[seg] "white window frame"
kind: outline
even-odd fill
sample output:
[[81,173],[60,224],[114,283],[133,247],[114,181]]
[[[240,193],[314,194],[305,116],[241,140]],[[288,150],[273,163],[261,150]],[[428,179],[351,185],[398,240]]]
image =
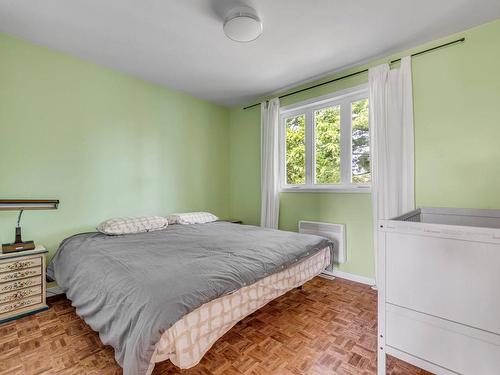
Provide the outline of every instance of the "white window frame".
[[[355,87],[280,108],[279,143],[280,191],[287,192],[349,192],[370,193],[372,184],[358,184],[352,183],[352,140],[351,103],[364,99],[368,99],[368,85],[364,84]],[[315,133],[315,126],[313,116],[314,111],[328,107],[340,106],[341,110],[340,116],[341,182],[337,184],[314,184],[315,162]],[[298,184],[294,185],[286,183],[286,139],[285,118],[305,114],[305,160],[306,168],[305,184]]]

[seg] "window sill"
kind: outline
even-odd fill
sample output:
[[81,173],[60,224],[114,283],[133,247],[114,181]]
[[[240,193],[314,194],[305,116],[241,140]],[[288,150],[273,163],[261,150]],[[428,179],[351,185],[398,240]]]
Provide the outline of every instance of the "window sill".
[[293,192],[308,192],[337,193],[371,193],[371,187],[366,185],[350,186],[334,186],[328,185],[330,186],[289,186],[281,187],[280,192],[286,193]]

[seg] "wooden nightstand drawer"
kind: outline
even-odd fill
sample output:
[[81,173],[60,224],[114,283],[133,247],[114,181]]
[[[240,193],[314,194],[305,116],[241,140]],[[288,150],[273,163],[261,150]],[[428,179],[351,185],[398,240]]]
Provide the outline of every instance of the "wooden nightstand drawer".
[[42,293],[42,287],[43,286],[39,285],[37,286],[31,287],[11,292],[10,293],[0,294],[0,304],[5,303],[17,301],[26,298],[34,296]]
[[42,284],[42,280],[41,276],[37,276],[29,278],[18,280],[10,282],[0,284],[0,293],[4,293],[11,292],[16,290],[34,286]]
[[3,273],[0,274],[0,283],[12,281],[20,279],[22,279],[42,274],[42,270],[41,267],[34,267],[36,268],[31,268],[13,272]]
[[28,298],[4,304],[0,304],[0,314],[3,314],[15,311],[23,308],[42,303],[42,295],[36,295],[38,296],[33,296]]
[[8,272],[17,271],[38,266],[41,266],[42,262],[42,257],[40,256],[38,257],[34,257],[30,259],[22,259],[14,261],[2,263],[0,263],[0,273]]

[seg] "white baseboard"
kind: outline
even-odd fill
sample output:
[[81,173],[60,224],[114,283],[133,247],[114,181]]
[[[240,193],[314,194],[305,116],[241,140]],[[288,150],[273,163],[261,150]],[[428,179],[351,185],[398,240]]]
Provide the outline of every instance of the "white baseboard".
[[63,289],[58,286],[54,286],[56,287],[51,287],[46,289],[46,297],[52,297],[57,295],[64,294],[64,293]]
[[341,278],[360,283],[372,286],[375,285],[375,280],[371,278],[366,277],[350,273],[338,270],[339,269],[335,269],[332,271],[323,271],[320,275],[320,276],[328,278],[336,277]]

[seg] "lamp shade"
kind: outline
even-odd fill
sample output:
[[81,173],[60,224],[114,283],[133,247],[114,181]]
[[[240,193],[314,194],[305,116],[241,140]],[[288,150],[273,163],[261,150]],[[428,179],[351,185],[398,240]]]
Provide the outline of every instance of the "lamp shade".
[[56,209],[58,208],[59,200],[47,199],[49,200],[24,199],[0,199],[0,211],[8,211],[31,210],[41,210]]

